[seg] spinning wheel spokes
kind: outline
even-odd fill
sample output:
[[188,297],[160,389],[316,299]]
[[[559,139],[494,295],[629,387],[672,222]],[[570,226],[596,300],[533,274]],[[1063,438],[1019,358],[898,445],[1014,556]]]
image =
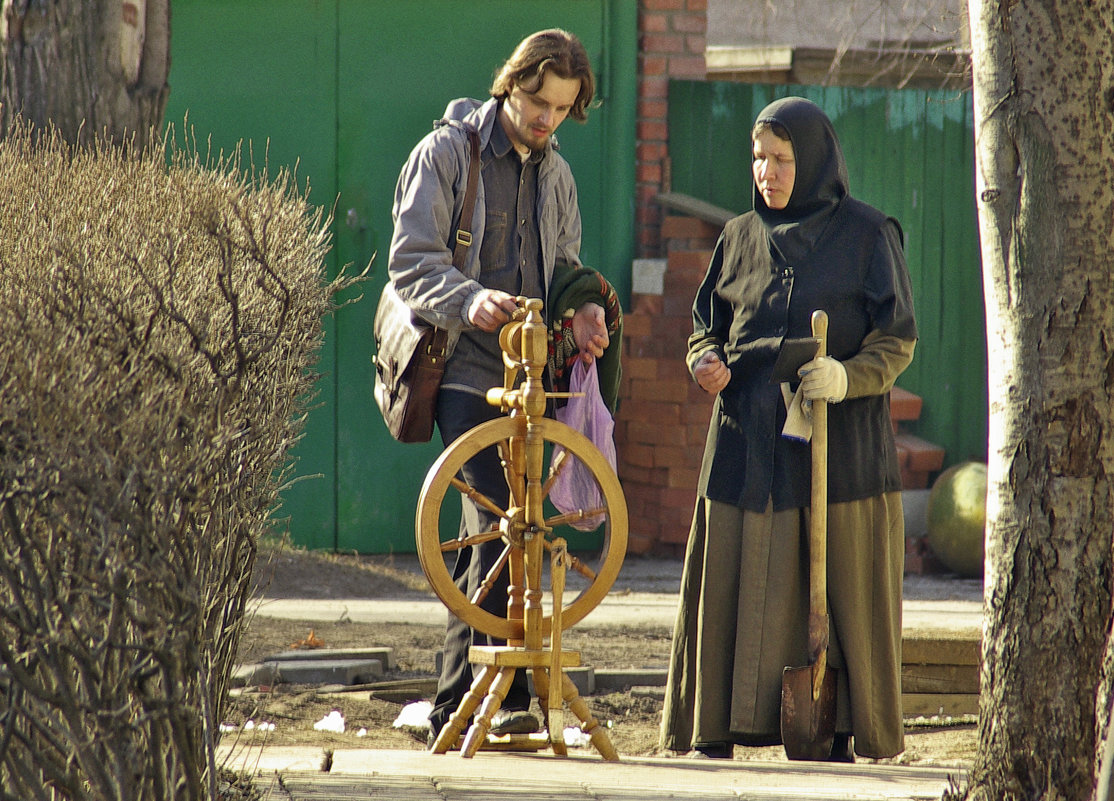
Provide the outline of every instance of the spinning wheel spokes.
[[[571,585],[564,596],[560,618],[562,629],[571,626],[588,614],[606,595],[615,580],[624,558],[627,538],[627,510],[620,484],[604,457],[586,437],[560,422],[545,418],[530,420],[531,434],[583,461],[599,487],[604,504],[596,508],[544,517],[538,509],[528,512],[523,501],[534,496],[540,504],[552,485],[552,477],[543,483],[535,478],[540,491],[531,496],[525,463],[527,422],[523,416],[497,418],[468,431],[446,449],[428,473],[418,504],[416,526],[419,559],[432,587],[451,612],[477,630],[509,641],[523,638],[523,620],[489,613],[478,605],[499,573],[507,568],[512,550],[521,549],[526,538],[540,535],[549,550],[554,527],[583,518],[603,516],[603,546],[597,564],[593,567],[570,555],[566,562],[585,585],[577,595]],[[508,544],[492,572],[485,577],[484,588],[470,599],[453,582],[444,555],[475,543],[493,540],[500,536]],[[499,448],[508,485],[509,508],[502,507],[458,478],[462,466],[478,453],[494,445]],[[478,535],[440,540],[442,505],[455,494],[465,502],[473,502],[499,518],[499,524]],[[543,627],[550,627],[551,617],[544,617]],[[527,519],[542,521],[540,525],[528,525]]]

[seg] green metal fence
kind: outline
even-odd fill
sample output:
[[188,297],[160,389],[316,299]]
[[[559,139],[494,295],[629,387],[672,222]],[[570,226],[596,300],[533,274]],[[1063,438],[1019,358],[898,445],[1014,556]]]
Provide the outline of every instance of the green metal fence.
[[808,97],[827,111],[839,136],[848,162],[851,193],[899,220],[904,230],[920,338],[913,364],[897,383],[924,398],[921,420],[909,428],[921,437],[946,448],[946,466],[969,458],[985,460],[987,445],[987,392],[985,322],[975,204],[972,102],[970,92],[757,85],[721,82],[675,81],[670,84],[669,121],[672,189],[741,213],[750,208],[750,128],[757,113],[772,100],[789,95]]

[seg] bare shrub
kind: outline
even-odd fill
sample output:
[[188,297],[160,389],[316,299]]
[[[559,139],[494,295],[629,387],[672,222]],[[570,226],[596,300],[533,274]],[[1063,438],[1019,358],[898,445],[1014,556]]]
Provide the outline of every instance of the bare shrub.
[[55,136],[34,137],[17,128],[0,148],[0,799],[196,799],[216,797],[217,771],[213,756],[228,679],[237,645],[258,538],[271,527],[281,485],[292,474],[288,451],[298,437],[315,379],[313,366],[322,338],[322,318],[335,307],[335,295],[359,278],[324,276],[329,223],[287,172],[273,178],[242,168],[234,155],[209,166],[194,148],[71,148]]

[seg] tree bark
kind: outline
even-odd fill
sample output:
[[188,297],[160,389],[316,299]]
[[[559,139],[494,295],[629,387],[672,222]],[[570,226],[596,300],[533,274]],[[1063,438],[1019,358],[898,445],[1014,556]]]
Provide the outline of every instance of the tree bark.
[[978,753],[966,795],[979,799],[1090,799],[1109,700],[1114,451],[1111,393],[1114,388],[1114,259],[1114,84],[1108,58],[1114,47],[1114,12],[1111,0],[969,0],[973,55],[977,193],[986,302],[990,400],[986,602]]
[[102,133],[116,143],[161,126],[169,89],[170,49],[170,0],[1,0],[0,13],[0,137],[19,115],[41,130],[52,124],[70,143],[88,144]]

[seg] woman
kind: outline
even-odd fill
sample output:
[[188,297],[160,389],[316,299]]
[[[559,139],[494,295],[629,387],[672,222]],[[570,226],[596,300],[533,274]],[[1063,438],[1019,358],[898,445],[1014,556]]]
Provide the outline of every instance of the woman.
[[[727,222],[696,298],[687,361],[695,381],[717,397],[705,450],[684,569],[662,728],[662,747],[730,759],[734,745],[779,744],[782,669],[807,664],[808,543],[811,461],[809,442],[783,435],[792,392],[829,401],[828,582],[830,621],[829,665],[837,669],[837,721],[831,759],[852,762],[855,754],[882,759],[903,751],[900,685],[901,607],[904,543],[900,476],[889,413],[889,389],[911,360],[917,335],[899,224],[849,195],[846,165],[831,122],[819,107],[804,98],[787,97],[770,104],[758,116],[752,132],[754,210]],[[801,386],[770,383],[782,339],[809,336],[811,313],[819,308],[829,314],[828,357],[815,358],[800,369]]]

